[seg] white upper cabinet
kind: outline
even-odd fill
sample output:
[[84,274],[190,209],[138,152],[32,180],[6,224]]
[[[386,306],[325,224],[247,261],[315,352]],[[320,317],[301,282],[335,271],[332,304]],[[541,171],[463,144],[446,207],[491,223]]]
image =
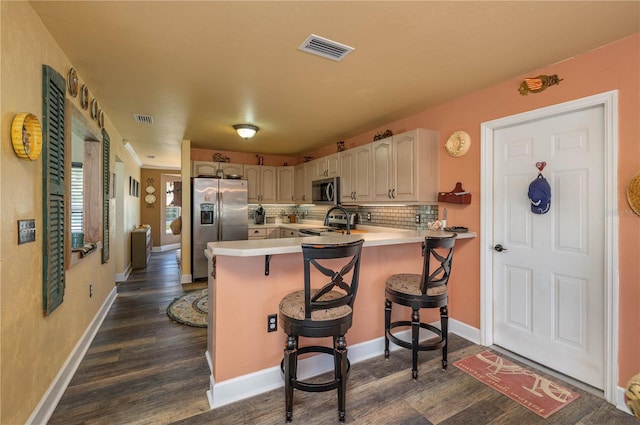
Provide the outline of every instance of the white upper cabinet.
[[372,161],[372,144],[366,145],[347,150],[340,153],[340,166],[341,202],[346,204],[353,203],[370,201],[373,199],[372,194],[372,181],[371,177]]
[[373,201],[402,202],[437,202],[437,195],[439,183],[438,132],[424,129],[417,129],[380,140],[372,143],[373,185]]
[[294,203],[295,199],[294,195],[295,179],[295,166],[282,166],[277,168],[277,203]]
[[341,176],[341,203],[350,204],[358,204],[371,202],[406,203],[436,203],[439,186],[439,165],[438,132],[421,128],[410,131],[294,166],[284,166],[280,167],[200,161],[192,161],[192,176],[207,175],[213,176],[219,173],[225,175],[239,175],[248,182],[248,203],[294,203],[301,204],[312,203],[312,181]]
[[245,165],[243,178],[247,180],[248,192],[248,203],[276,203],[277,185],[276,187],[277,177],[277,167],[273,166],[249,165]]
[[373,199],[377,201],[386,201],[391,200],[392,178],[393,155],[392,150],[393,142],[391,137],[375,141],[371,144],[372,148],[372,191]]
[[294,167],[294,201],[299,204],[305,202],[304,181],[304,164],[301,164]]
[[192,177],[205,176],[215,176],[218,166],[218,162],[196,161],[192,161],[192,165],[191,174]]
[[192,161],[191,177],[206,176],[216,176],[223,177],[229,175],[236,175],[243,176],[244,172],[244,164],[239,164],[224,162],[198,161]]
[[224,177],[229,176],[242,176],[244,179],[244,164],[224,163],[219,163],[219,169],[223,169],[222,170]]
[[311,161],[316,164],[316,176],[314,180],[322,179],[331,177],[335,177],[340,175],[340,153],[336,153]]

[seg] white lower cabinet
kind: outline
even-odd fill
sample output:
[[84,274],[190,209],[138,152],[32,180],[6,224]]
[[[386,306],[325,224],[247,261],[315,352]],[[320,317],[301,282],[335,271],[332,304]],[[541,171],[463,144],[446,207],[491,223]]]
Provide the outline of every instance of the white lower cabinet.
[[298,231],[296,230],[288,229],[284,228],[280,228],[280,237],[283,238],[298,237]]
[[265,228],[249,228],[248,231],[248,238],[249,240],[260,239],[266,239],[267,237],[267,229]]
[[248,228],[248,239],[251,240],[263,239],[280,238],[280,229],[277,227],[270,227],[264,228]]

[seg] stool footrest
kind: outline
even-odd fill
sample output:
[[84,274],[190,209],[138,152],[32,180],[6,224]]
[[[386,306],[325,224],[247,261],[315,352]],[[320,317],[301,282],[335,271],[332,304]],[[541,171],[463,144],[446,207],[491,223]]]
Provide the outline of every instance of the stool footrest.
[[[291,384],[293,388],[309,392],[323,392],[332,390],[338,388],[340,382],[337,378],[329,381],[317,383],[308,382],[306,381],[294,380]],[[332,348],[321,346],[306,346],[297,349],[297,355],[312,353],[320,353],[327,354],[334,356],[335,354]],[[342,378],[344,379],[348,377],[350,370],[350,362],[347,357],[347,367],[346,376]],[[284,358],[281,362],[281,369],[284,374]]]
[[[420,328],[428,330],[434,333],[440,337],[440,339],[433,341],[429,340],[420,342],[418,346],[418,351],[431,351],[441,349],[446,343],[446,339],[442,337],[442,331],[438,328],[432,325],[426,323],[420,322]],[[384,332],[390,341],[399,346],[409,349],[413,348],[411,341],[406,341],[399,338],[394,335],[391,330],[398,327],[407,327],[412,325],[412,321],[397,321],[391,323],[388,331]]]

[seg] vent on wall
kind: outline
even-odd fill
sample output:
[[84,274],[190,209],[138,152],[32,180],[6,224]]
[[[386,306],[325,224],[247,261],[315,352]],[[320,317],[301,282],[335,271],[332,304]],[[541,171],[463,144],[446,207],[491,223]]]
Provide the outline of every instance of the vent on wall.
[[354,50],[354,48],[313,34],[311,34],[299,47],[298,49],[305,52],[313,54],[336,61],[340,61],[346,57],[350,53]]
[[134,120],[139,123],[148,124],[153,124],[153,117],[149,115],[137,114],[133,114]]

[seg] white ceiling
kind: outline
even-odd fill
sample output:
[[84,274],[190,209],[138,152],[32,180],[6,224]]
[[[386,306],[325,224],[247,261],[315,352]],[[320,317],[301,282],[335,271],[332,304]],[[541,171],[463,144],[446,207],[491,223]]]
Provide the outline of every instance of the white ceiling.
[[[145,167],[180,168],[180,141],[190,139],[193,147],[265,154],[300,155],[367,131],[384,131],[385,124],[440,103],[557,62],[636,33],[640,32],[640,1],[504,2],[398,1],[31,1],[32,5],[118,131],[132,145]],[[343,61],[337,62],[298,51],[299,45],[312,33],[356,48]],[[252,123],[261,129],[249,142],[238,137],[231,126],[238,123]],[[153,125],[136,123],[132,114],[153,115]]]

